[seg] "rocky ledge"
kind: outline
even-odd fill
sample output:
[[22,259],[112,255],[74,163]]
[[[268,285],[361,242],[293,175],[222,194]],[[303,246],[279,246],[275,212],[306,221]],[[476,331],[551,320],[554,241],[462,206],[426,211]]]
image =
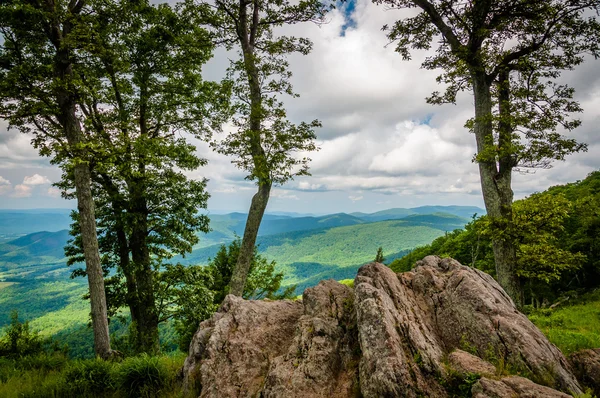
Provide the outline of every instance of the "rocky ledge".
[[567,397],[571,394],[582,394],[582,389],[565,357],[514,305],[511,300],[491,276],[450,259],[430,256],[419,262],[411,272],[396,274],[384,265],[373,263],[361,267],[356,276],[354,290],[331,279],[305,290],[302,301],[248,301],[229,295],[218,312],[210,319],[202,323],[194,337],[183,369],[184,385],[187,392],[202,397],[355,397],[447,397],[456,396],[491,397]]

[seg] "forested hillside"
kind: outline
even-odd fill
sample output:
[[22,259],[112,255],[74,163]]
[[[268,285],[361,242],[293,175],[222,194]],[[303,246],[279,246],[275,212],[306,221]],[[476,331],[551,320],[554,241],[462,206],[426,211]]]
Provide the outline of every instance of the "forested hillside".
[[[337,214],[318,217],[295,217],[266,215],[259,239],[259,250],[267,259],[276,261],[276,271],[284,273],[283,286],[297,285],[296,291],[299,295],[305,287],[316,285],[320,280],[330,278],[339,279],[352,278],[359,266],[374,259],[378,247],[383,247],[387,262],[401,256],[410,249],[428,242],[444,233],[463,226],[468,220],[447,213],[439,214],[408,216],[404,219],[371,223],[346,214]],[[69,237],[68,230],[55,232],[37,232],[19,237],[0,244],[0,327],[8,325],[12,310],[18,310],[21,317],[31,321],[31,325],[46,335],[55,335],[73,345],[84,343],[85,339],[78,330],[85,326],[88,313],[87,304],[82,298],[86,291],[84,278],[69,279],[69,275],[77,266],[67,267],[63,249]],[[229,244],[242,229],[246,215],[238,213],[212,216],[210,225],[213,231],[200,235],[200,244],[184,258],[175,258],[171,261],[190,265],[207,264],[208,260],[215,257],[222,244]],[[74,346],[72,351],[77,354],[81,350]]]
[[[534,194],[514,203],[514,228],[506,237],[516,242],[518,249],[517,273],[523,281],[525,287],[524,294],[527,303],[537,308],[544,303],[552,302],[563,296],[568,296],[579,290],[584,291],[598,287],[600,283],[600,172],[595,171],[582,181],[551,187],[546,191]],[[465,264],[469,264],[494,275],[495,269],[491,244],[491,236],[494,232],[494,224],[485,216],[468,223],[464,229],[457,230],[435,239],[432,243],[413,250],[404,257],[393,261],[389,266],[397,272],[409,270],[416,261],[427,255],[434,254],[455,258]]]

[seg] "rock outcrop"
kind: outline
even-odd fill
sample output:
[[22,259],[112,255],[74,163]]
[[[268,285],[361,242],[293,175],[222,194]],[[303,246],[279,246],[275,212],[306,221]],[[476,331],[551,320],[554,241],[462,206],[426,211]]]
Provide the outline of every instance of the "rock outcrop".
[[490,379],[483,377],[474,384],[472,390],[472,398],[512,398],[516,397],[527,398],[570,398],[572,396],[547,387],[537,384],[526,378],[518,376],[511,376],[496,380]]
[[579,381],[587,387],[591,388],[596,396],[600,397],[600,349],[587,349],[574,353],[569,356],[569,360]]
[[455,385],[457,376],[473,381],[481,376],[472,390],[478,397],[533,396],[541,390],[547,396],[565,397],[560,391],[581,394],[581,389],[565,358],[525,316],[516,310],[511,300],[490,276],[453,260],[430,256],[419,262],[412,272],[396,274],[384,265],[373,263],[360,267],[353,290],[334,281],[325,281],[304,292],[303,301],[246,301],[229,295],[216,315],[201,324],[192,342],[183,372],[187,391],[195,389],[200,397],[352,397],[446,397],[450,384]]

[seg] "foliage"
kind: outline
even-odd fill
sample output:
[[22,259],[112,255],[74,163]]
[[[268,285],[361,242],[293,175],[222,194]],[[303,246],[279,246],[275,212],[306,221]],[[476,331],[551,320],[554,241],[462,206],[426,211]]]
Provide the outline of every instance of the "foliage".
[[[288,288],[280,294],[276,293],[280,290],[283,273],[275,273],[275,261],[270,262],[258,252],[258,247],[255,249],[247,282],[244,290],[243,297],[247,299],[264,299],[262,298],[275,299],[290,298],[294,287]],[[209,261],[207,269],[212,278],[213,282],[211,290],[215,292],[214,302],[219,305],[223,300],[228,292],[228,287],[231,280],[231,276],[239,255],[241,242],[239,238],[229,244],[229,246],[222,245],[214,258]]]
[[[179,348],[183,351],[187,351],[191,340],[200,322],[210,317],[216,310],[228,293],[233,271],[239,255],[240,243],[239,237],[227,246],[222,244],[214,259],[210,260],[207,266],[185,266],[179,265],[170,268],[160,276],[180,282],[173,282],[168,290],[163,293],[171,297],[164,301],[171,302],[172,306],[168,310],[172,312],[175,328],[179,336]],[[292,298],[296,286],[290,286],[279,293],[284,273],[275,273],[275,261],[269,262],[255,249],[247,282],[242,296],[247,299],[275,299]]]
[[527,301],[539,306],[545,301],[552,300],[572,290],[593,288],[598,285],[599,262],[600,254],[597,235],[594,233],[600,222],[600,172],[593,172],[585,180],[562,186],[552,187],[545,192],[534,194],[527,198],[516,202],[513,207],[513,225],[509,228],[498,228],[495,221],[483,216],[466,225],[464,230],[457,230],[435,240],[431,244],[417,248],[403,258],[394,261],[389,265],[394,271],[399,272],[410,270],[415,262],[427,255],[451,256],[464,264],[473,266],[494,275],[493,256],[491,246],[492,235],[504,234],[500,238],[513,241],[517,244],[517,263],[516,272],[525,282],[525,294]]
[[115,389],[114,366],[112,362],[103,360],[98,358],[86,360],[77,361],[67,368],[64,374],[65,382],[73,394],[82,395],[102,394]]
[[139,397],[181,397],[181,387],[176,376],[183,363],[184,355],[151,357],[147,356],[129,358],[122,362],[109,362],[98,359],[88,360],[75,360],[67,361],[63,356],[61,363],[53,367],[25,367],[22,359],[33,358],[28,363],[43,363],[45,359],[33,359],[36,357],[27,357],[17,360],[0,360],[0,396],[8,398],[65,398],[76,397],[89,398],[102,397],[106,398]]
[[383,263],[385,260],[383,253],[383,248],[380,246],[377,250],[376,256],[375,257],[374,262]]
[[163,362],[157,357],[143,354],[140,356],[126,359],[119,367],[118,372],[121,387],[126,393],[128,397],[136,397],[145,398],[158,397],[163,389],[168,386],[173,376]]
[[11,324],[6,328],[5,333],[0,339],[0,357],[4,356],[9,357],[23,357],[23,356],[39,354],[43,351],[43,343],[39,333],[31,330],[30,329],[28,321],[22,323],[19,319],[17,311],[13,311],[11,315]]
[[513,209],[513,225],[509,228],[497,228],[496,221],[483,216],[479,222],[481,226],[481,234],[489,239],[493,236],[500,236],[501,239],[517,242],[517,275],[526,280],[539,281],[547,284],[560,279],[566,273],[578,270],[585,259],[584,255],[578,252],[573,253],[559,247],[559,238],[564,229],[564,225],[572,210],[572,204],[562,195],[533,194],[525,200],[515,202]]

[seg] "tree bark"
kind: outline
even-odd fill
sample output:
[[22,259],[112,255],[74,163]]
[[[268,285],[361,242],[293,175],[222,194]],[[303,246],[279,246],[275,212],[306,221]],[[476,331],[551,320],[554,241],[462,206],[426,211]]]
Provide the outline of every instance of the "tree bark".
[[[86,150],[80,147],[85,141],[79,120],[76,115],[76,94],[72,86],[73,76],[73,65],[70,50],[64,39],[72,30],[71,21],[63,21],[62,28],[59,19],[53,19],[49,25],[48,35],[56,50],[54,72],[57,79],[60,83],[55,94],[59,111],[59,120],[62,126],[74,160],[73,174],[79,214],[82,241],[90,294],[91,314],[94,337],[94,346],[96,355],[106,359],[113,355],[110,345],[106,300],[103,273],[101,265],[96,229],[95,211],[91,188],[91,177]],[[52,7],[51,12],[56,12]]]
[[[254,51],[259,19],[259,0],[248,1],[240,0],[238,32],[250,93],[249,131],[248,132],[250,149],[254,166],[254,176],[258,181],[258,191],[253,197],[246,224],[238,259],[233,271],[229,293],[237,296],[242,297],[254,252],[257,235],[269,198],[272,184],[264,150],[261,141],[261,132],[263,117],[261,86]],[[253,5],[251,17],[247,13],[249,4]]]
[[251,205],[248,216],[237,262],[232,275],[229,293],[241,297],[243,294],[244,288],[252,261],[258,231],[269,199],[271,187],[271,183],[264,183],[259,185],[257,193],[253,196]]
[[[518,307],[522,307],[522,290],[519,278],[516,274],[516,245],[505,232],[509,232],[512,226],[512,210],[513,192],[511,186],[511,177],[512,171],[511,160],[503,158],[498,159],[490,153],[490,149],[495,145],[493,137],[491,83],[490,85],[484,72],[472,72],[475,103],[475,121],[474,132],[476,137],[478,154],[483,154],[483,158],[478,161],[483,197],[487,213],[493,223],[500,228],[499,234],[494,234],[492,242],[498,282],[502,286]],[[500,132],[499,145],[506,144],[507,130]]]

